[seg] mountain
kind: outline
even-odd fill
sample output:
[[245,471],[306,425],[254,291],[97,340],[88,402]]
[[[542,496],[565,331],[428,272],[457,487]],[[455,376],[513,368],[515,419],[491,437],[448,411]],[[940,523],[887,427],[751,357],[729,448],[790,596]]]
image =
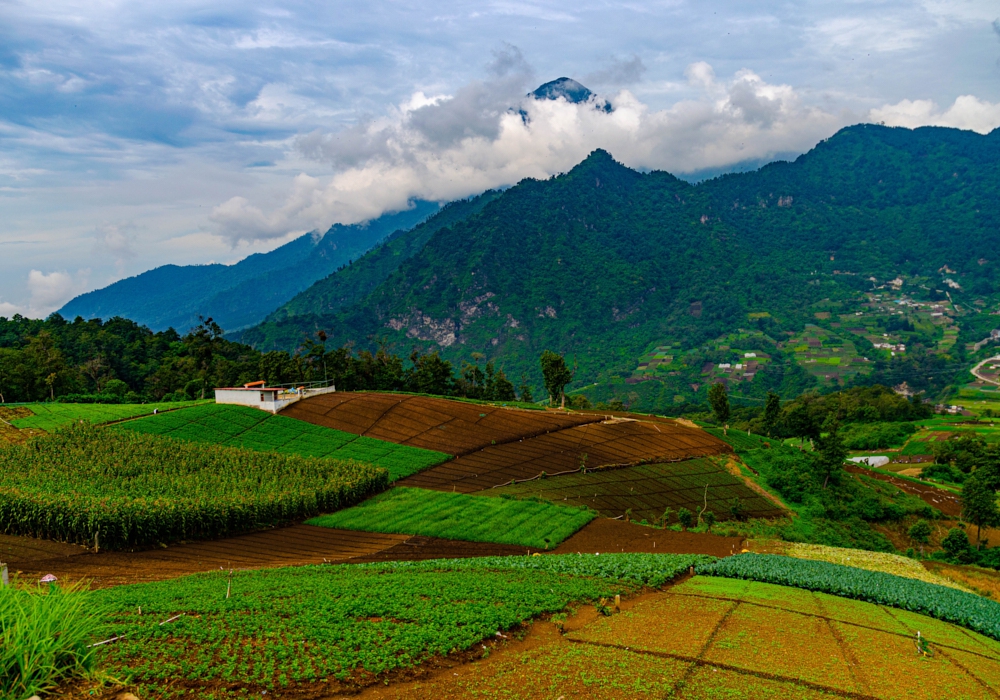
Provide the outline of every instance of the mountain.
[[596,108],[609,113],[613,111],[613,107],[609,102],[600,100],[595,93],[577,81],[567,77],[561,77],[555,80],[545,83],[532,92],[528,96],[539,100],[546,99],[551,100],[564,99],[573,104],[586,103],[593,99]]
[[[774,162],[753,173],[731,174],[693,185],[664,172],[638,173],[618,163],[606,151],[596,151],[568,173],[542,181],[528,180],[490,198],[480,210],[434,229],[417,253],[403,260],[378,285],[347,294],[350,270],[337,273],[286,304],[265,323],[239,335],[257,348],[294,348],[320,328],[335,342],[369,346],[380,340],[405,350],[412,346],[440,350],[448,360],[468,360],[475,351],[502,363],[510,377],[525,372],[537,383],[537,356],[547,347],[567,354],[575,365],[577,384],[631,373],[639,356],[662,344],[675,344],[680,353],[743,328],[764,334],[774,347],[839,309],[866,312],[866,292],[899,278],[913,294],[955,302],[959,329],[995,307],[999,285],[1000,203],[994,195],[1000,185],[1000,130],[987,135],[942,128],[905,129],[862,124],[842,130],[793,162]],[[365,268],[390,252],[383,246],[353,264]],[[313,290],[345,289],[335,304]],[[832,334],[844,333],[836,316],[826,322]],[[682,401],[692,390],[668,384]],[[951,354],[964,352],[964,344],[952,342]]]
[[398,231],[411,229],[440,208],[435,202],[417,201],[410,210],[388,214],[362,224],[346,225],[336,224],[321,236],[306,234],[270,252],[253,254],[233,265],[216,264],[183,266],[165,265],[74,298],[58,311],[63,317],[108,318],[119,316],[132,319],[157,331],[172,327],[183,332],[197,324],[199,316],[212,317],[226,330],[237,330],[261,322],[269,313],[311,285],[362,255],[383,239]]

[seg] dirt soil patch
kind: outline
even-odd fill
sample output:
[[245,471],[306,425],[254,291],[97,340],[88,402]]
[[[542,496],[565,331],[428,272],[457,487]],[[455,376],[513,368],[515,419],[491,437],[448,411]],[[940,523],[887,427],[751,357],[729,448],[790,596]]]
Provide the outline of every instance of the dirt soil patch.
[[850,473],[862,475],[892,484],[904,491],[920,498],[926,503],[939,510],[946,515],[959,516],[962,510],[960,497],[948,491],[930,486],[926,486],[902,479],[873,471],[862,467],[845,466],[845,470]]
[[577,472],[586,469],[660,462],[675,462],[693,458],[732,453],[732,447],[702,430],[664,422],[614,419],[609,421],[568,428],[501,444],[492,445],[431,468],[400,481],[399,485],[469,493],[509,483],[535,478],[544,472],[549,475]]
[[725,537],[707,533],[679,532],[671,530],[663,530],[628,522],[603,518],[597,518],[558,546],[553,552],[557,554],[584,552],[611,553],[615,552],[676,553],[706,554],[719,557],[723,557],[740,552],[744,540],[740,537]]
[[476,404],[431,397],[375,393],[338,392],[301,400],[283,410],[282,415],[346,432],[456,455],[463,455],[493,444],[500,444],[584,424],[600,422],[605,416],[593,414],[527,410]]

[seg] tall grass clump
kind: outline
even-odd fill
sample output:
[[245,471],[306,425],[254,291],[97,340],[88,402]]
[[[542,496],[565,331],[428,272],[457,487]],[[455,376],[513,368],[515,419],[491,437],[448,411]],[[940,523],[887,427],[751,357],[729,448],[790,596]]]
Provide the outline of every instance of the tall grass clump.
[[90,602],[88,591],[78,586],[58,586],[54,584],[42,587],[14,585],[0,586],[0,700],[20,700],[53,689],[62,681],[91,674],[96,669],[96,649],[88,646],[94,642],[101,622],[101,611]]

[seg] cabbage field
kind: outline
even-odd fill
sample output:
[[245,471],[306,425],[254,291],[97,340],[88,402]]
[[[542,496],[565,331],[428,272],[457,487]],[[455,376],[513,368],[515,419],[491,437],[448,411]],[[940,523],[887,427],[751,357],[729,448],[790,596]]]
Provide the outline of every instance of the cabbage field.
[[171,437],[189,441],[231,446],[305,457],[331,458],[369,462],[388,470],[391,482],[450,459],[451,455],[361,436],[242,406],[211,403],[176,412],[167,413],[121,424],[114,429]]
[[82,421],[96,424],[154,414],[154,410],[161,412],[207,404],[205,401],[140,404],[93,404],[47,403],[23,404],[24,407],[34,415],[16,418],[11,422],[17,429],[33,428],[47,431],[53,431],[65,425]]
[[115,550],[197,539],[212,539],[273,526],[346,507],[386,488],[388,472],[366,463],[257,452],[245,449],[204,445],[127,431],[97,428],[85,424],[67,427],[53,434],[34,438],[21,445],[0,445],[0,533],[34,536]]

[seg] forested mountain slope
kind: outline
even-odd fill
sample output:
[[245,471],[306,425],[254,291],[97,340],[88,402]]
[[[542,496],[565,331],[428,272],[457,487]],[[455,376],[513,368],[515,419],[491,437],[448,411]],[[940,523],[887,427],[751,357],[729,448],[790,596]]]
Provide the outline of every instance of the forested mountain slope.
[[306,234],[270,252],[254,254],[233,265],[165,265],[75,298],[58,311],[63,317],[106,318],[118,316],[130,319],[158,331],[172,327],[183,333],[198,324],[198,316],[212,317],[226,329],[238,329],[261,322],[269,313],[317,280],[326,277],[351,260],[359,258],[380,240],[397,231],[410,229],[438,210],[436,202],[416,202],[413,209],[383,216],[363,224],[333,226],[322,236]]
[[[752,173],[733,174],[692,186],[664,172],[641,174],[616,163],[610,154],[598,150],[568,173],[544,181],[526,180],[489,201],[481,211],[434,231],[423,247],[362,299],[352,304],[321,304],[302,296],[265,324],[241,334],[243,340],[263,349],[296,347],[309,335],[322,328],[337,343],[352,341],[364,347],[382,339],[403,348],[439,348],[447,359],[465,359],[475,351],[500,360],[510,374],[536,371],[538,353],[547,347],[566,353],[578,364],[577,381],[593,380],[604,372],[623,371],[653,344],[667,340],[687,349],[740,328],[756,329],[779,339],[813,321],[817,304],[847,299],[902,275],[923,276],[928,295],[951,296],[972,313],[996,303],[1000,241],[1000,206],[995,195],[1000,185],[1000,130],[985,136],[944,128],[903,129],[861,125],[844,129],[792,163],[777,162]],[[316,286],[335,287],[347,278],[343,270]],[[359,297],[341,291],[344,302]]]

